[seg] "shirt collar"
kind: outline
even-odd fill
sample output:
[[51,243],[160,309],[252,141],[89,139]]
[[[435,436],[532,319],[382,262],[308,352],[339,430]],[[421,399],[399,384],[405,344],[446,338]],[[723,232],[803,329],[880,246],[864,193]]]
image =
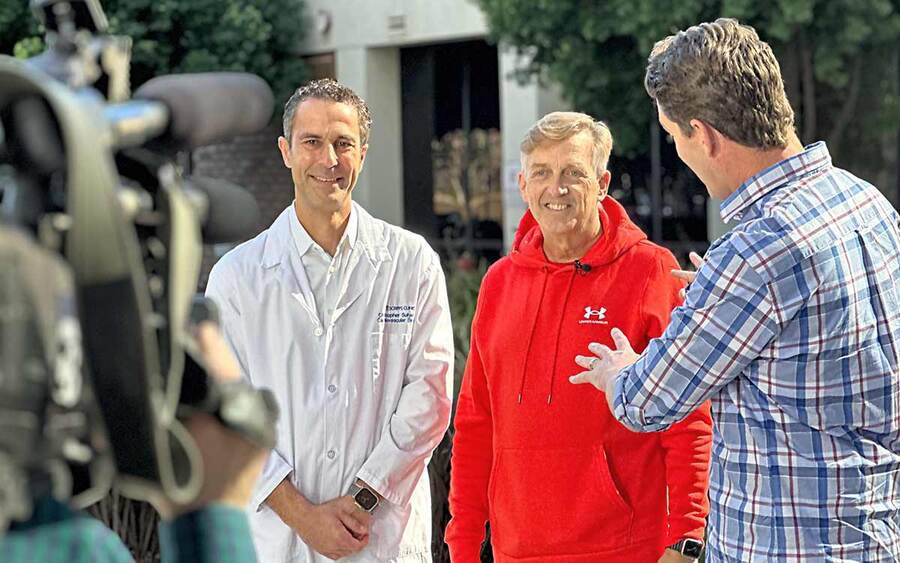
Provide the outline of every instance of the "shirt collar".
[[[290,213],[290,230],[296,251],[300,257],[305,256],[316,243],[311,237],[299,221],[294,206],[292,202]],[[358,214],[351,208],[347,226],[337,246],[337,255],[346,245],[348,250],[352,250],[358,238]]]
[[800,153],[779,162],[765,169],[747,180],[734,192],[723,201],[720,208],[721,217],[727,224],[733,220],[740,220],[749,208],[762,197],[802,176],[831,166],[831,158],[825,142],[818,142],[808,146]]
[[347,226],[339,244],[339,249],[342,244],[346,244],[349,250],[353,249],[358,237],[358,221],[359,223],[358,214],[352,206],[350,213]]

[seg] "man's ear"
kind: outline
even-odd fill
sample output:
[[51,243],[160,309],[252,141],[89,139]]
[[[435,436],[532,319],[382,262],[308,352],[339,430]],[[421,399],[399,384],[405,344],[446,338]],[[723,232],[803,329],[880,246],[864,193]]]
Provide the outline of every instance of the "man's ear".
[[724,136],[716,129],[705,122],[697,119],[692,119],[689,124],[692,127],[694,134],[699,136],[698,140],[703,145],[707,158],[715,158],[719,155],[723,148]]
[[279,136],[277,144],[279,149],[282,156],[283,162],[286,167],[290,169],[291,168],[290,153],[290,146],[287,140],[284,136]]
[[604,170],[604,172],[598,176],[599,192],[598,201],[602,201],[608,193],[609,186],[611,182],[611,174],[608,170]]
[[366,143],[366,144],[361,146],[360,151],[360,167],[359,171],[361,172],[366,158],[368,148],[368,144]]

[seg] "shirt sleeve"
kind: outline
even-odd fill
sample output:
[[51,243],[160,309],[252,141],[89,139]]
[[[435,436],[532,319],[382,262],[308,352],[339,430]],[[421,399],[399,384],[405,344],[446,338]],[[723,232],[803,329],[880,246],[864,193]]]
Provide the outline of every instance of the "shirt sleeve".
[[729,244],[722,244],[709,252],[706,260],[688,289],[685,304],[672,312],[671,321],[662,336],[651,341],[636,363],[623,370],[617,375],[614,392],[614,416],[626,426],[636,431],[659,431],[686,417],[756,360],[778,332],[769,285]]
[[[708,489],[712,434],[712,424],[709,401],[705,401],[682,421],[676,423],[660,434],[660,442],[664,452],[666,479],[668,494],[668,531],[665,545],[671,545],[684,538],[703,539],[706,519],[709,511]],[[647,339],[658,338],[670,323],[671,311],[681,304],[680,291],[685,284],[671,275],[671,270],[680,267],[670,252],[660,252],[657,270],[648,283],[642,302],[642,313]]]
[[445,278],[437,255],[430,250],[429,263],[420,276],[417,298],[417,315],[411,337],[408,360],[398,403],[380,439],[356,476],[372,487],[388,501],[402,506],[408,503],[432,453],[442,438],[449,423],[452,400],[453,340]]
[[161,559],[161,563],[251,563],[257,561],[247,517],[243,511],[229,506],[214,504],[180,516],[169,522],[160,522],[159,532]]
[[[234,275],[220,262],[212,268],[204,295],[215,303],[219,311],[220,327],[225,340],[237,359],[243,379],[253,385],[252,377],[249,371],[245,344],[244,325],[239,308],[235,300],[237,292],[234,288]],[[293,471],[293,467],[277,449],[272,449],[269,454],[251,497],[250,506],[254,511],[259,511],[265,501],[275,488]]]
[[472,323],[471,344],[458,400],[454,424],[455,433],[453,442],[449,497],[451,517],[445,535],[452,561],[459,563],[478,563],[485,532],[485,525],[489,518],[488,505],[488,487],[493,459],[492,442],[492,416],[486,377],[476,336],[476,327],[478,323],[478,309]]

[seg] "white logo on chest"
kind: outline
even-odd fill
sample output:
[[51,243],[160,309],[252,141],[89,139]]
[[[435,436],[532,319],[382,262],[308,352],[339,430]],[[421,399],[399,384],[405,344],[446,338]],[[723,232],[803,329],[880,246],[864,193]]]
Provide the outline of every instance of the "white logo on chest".
[[579,321],[579,324],[609,324],[606,320],[606,315],[607,309],[604,307],[600,307],[599,309],[595,309],[590,306],[586,306],[584,309],[583,319]]

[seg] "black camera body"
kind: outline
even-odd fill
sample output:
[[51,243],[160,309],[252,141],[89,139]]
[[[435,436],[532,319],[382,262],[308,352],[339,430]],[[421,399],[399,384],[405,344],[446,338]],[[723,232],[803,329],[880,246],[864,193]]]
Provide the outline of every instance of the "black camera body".
[[190,501],[200,488],[199,452],[178,418],[180,413],[198,408],[221,417],[223,400],[242,395],[252,412],[224,423],[263,446],[272,447],[277,409],[271,395],[230,385],[227,393],[206,375],[191,335],[192,311],[209,316],[213,305],[195,299],[204,242],[244,239],[256,225],[255,200],[241,188],[216,180],[186,177],[178,165],[180,151],[259,130],[269,122],[273,104],[271,90],[258,76],[236,73],[163,76],[149,81],[127,102],[128,39],[99,35],[107,25],[97,0],[43,0],[32,3],[47,27],[49,50],[28,62],[0,56],[0,160],[15,172],[0,192],[0,436],[19,436],[22,447],[0,438],[0,531],[4,514],[20,519],[27,499],[9,502],[4,483],[28,481],[32,489],[44,485],[58,497],[66,495],[79,471],[90,474],[89,482],[104,488],[112,478],[126,495],[144,499],[159,492],[178,502]]

